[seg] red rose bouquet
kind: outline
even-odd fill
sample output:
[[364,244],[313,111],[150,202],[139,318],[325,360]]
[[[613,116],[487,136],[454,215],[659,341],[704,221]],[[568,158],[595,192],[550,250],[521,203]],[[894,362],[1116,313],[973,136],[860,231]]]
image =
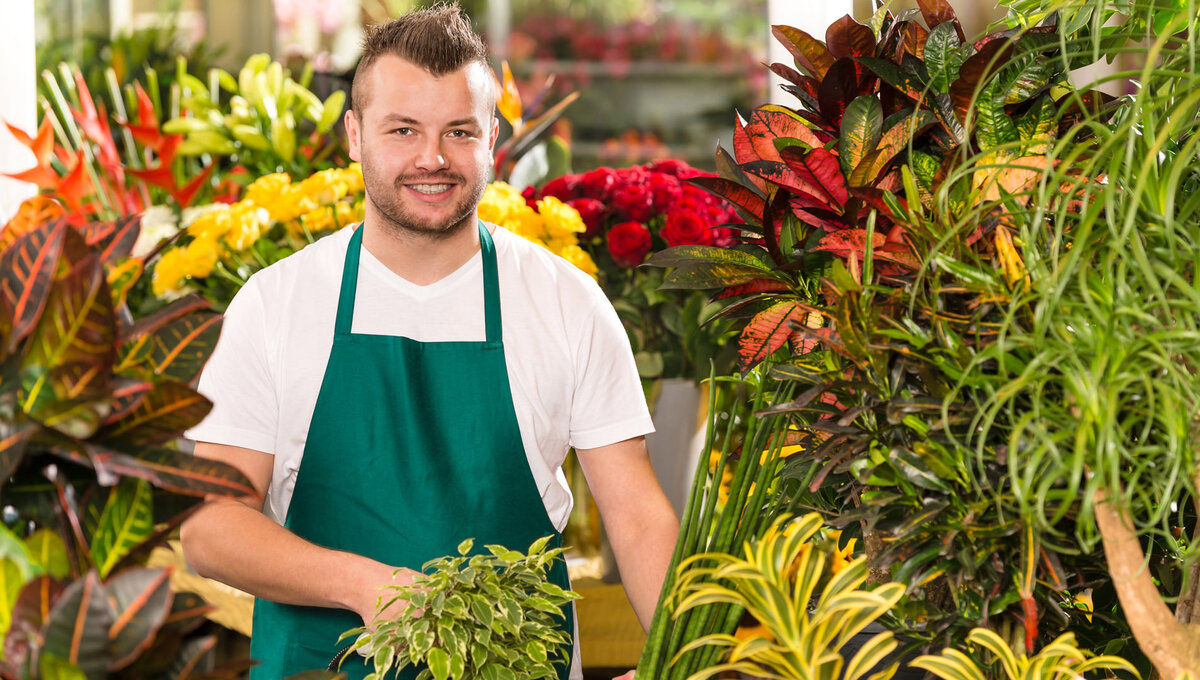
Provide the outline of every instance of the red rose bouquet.
[[580,246],[589,252],[599,268],[598,277],[628,331],[643,379],[678,377],[701,379],[709,375],[709,360],[717,360],[719,374],[733,369],[732,345],[727,351],[728,326],[723,323],[702,325],[717,308],[699,291],[660,291],[664,269],[638,267],[652,253],[671,246],[688,245],[731,246],[737,243],[737,226],[741,221],[731,204],[685,181],[692,177],[708,175],[676,159],[667,159],[641,166],[617,169],[604,167],[580,174],[565,175],[549,181],[539,192],[527,189],[527,200],[553,196],[577,209],[588,230],[579,236]]

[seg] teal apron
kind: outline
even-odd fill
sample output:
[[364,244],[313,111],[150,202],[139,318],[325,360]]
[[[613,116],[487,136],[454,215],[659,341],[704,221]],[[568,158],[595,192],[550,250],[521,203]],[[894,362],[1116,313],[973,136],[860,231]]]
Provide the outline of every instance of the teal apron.
[[[430,559],[455,553],[458,543],[473,536],[477,552],[486,544],[500,544],[523,551],[536,539],[553,533],[552,548],[562,541],[550,521],[529,468],[513,406],[502,341],[500,300],[495,253],[491,235],[480,221],[479,230],[483,264],[486,341],[425,343],[402,337],[351,333],[363,228],[356,229],[346,254],[336,318],[334,340],[312,419],[285,527],[319,546],[361,554],[393,566],[418,570]],[[262,663],[251,671],[251,680],[277,680],[302,671],[325,668],[339,649],[339,635],[364,623],[349,610],[286,605],[258,599],[254,611],[251,657]],[[341,668],[353,680],[371,671],[359,655],[350,655]],[[569,587],[564,564],[560,560],[550,576],[557,585]],[[568,679],[570,650],[559,672],[560,680]],[[573,632],[569,605],[563,618],[564,631]],[[415,678],[417,671],[411,668],[397,677]]]

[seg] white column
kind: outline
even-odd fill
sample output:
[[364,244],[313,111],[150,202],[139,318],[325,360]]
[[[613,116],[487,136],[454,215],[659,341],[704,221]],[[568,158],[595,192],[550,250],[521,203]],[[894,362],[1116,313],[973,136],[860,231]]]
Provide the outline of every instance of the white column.
[[[5,0],[4,20],[0,22],[0,119],[26,131],[32,136],[36,130],[36,84],[34,0]],[[0,126],[0,172],[21,171],[34,165],[34,155],[15,140],[5,127]],[[36,186],[0,176],[0,226],[12,216],[21,202],[36,192]]]
[[[845,14],[853,15],[853,0],[825,0],[818,2],[811,0],[769,0],[768,10],[769,24],[774,25],[787,25],[801,29],[823,42],[827,27]],[[769,100],[773,103],[795,107],[797,102],[793,96],[779,89],[779,85],[785,81],[771,72]],[[784,47],[772,35],[768,55],[769,63],[783,63],[794,67],[793,59]]]

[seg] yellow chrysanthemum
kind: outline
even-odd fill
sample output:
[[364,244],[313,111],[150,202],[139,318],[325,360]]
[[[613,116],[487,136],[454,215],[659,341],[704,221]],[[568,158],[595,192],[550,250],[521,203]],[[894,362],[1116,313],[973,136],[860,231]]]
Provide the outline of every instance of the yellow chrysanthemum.
[[537,201],[537,210],[543,217],[545,228],[551,238],[570,236],[586,232],[586,226],[577,210],[569,205],[552,196],[548,196]]
[[596,276],[598,269],[590,254],[576,244],[561,249],[558,254],[575,266],[586,273],[594,277]]
[[478,215],[482,220],[508,227],[508,220],[515,219],[526,211],[534,212],[528,207],[519,190],[503,182],[493,182],[486,187],[478,208]]
[[271,227],[271,217],[267,210],[251,202],[244,201],[235,205],[229,214],[230,226],[223,236],[224,243],[234,252],[241,252],[249,248]]
[[207,239],[215,241],[222,237],[230,230],[232,223],[230,216],[233,207],[227,205],[222,205],[198,216],[187,228],[187,233],[197,239]]
[[182,248],[171,248],[163,253],[154,267],[152,279],[152,289],[155,296],[162,297],[182,291],[184,275],[183,268],[184,253]]
[[290,200],[289,191],[291,184],[290,177],[285,173],[276,173],[260,177],[248,187],[242,201],[250,201],[265,209],[276,219],[281,219],[277,216],[289,211],[288,205]]
[[221,245],[214,240],[206,238],[197,238],[182,249],[182,258],[180,266],[184,276],[193,277],[206,277],[212,272],[223,250]]

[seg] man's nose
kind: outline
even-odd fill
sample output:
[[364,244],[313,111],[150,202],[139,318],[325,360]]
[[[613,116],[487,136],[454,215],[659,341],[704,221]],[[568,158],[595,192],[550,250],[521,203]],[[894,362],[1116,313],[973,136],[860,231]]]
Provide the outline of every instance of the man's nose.
[[445,168],[448,165],[445,156],[441,147],[441,139],[437,137],[432,137],[427,139],[421,147],[416,160],[416,166],[421,169],[426,170],[437,170]]

